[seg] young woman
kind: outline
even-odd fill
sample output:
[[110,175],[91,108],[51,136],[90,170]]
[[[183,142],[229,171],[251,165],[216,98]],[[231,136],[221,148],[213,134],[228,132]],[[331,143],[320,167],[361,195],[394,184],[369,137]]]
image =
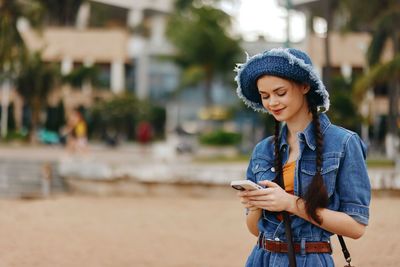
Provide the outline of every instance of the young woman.
[[[238,84],[237,94],[247,105],[255,110],[272,114],[276,122],[274,135],[259,142],[254,148],[247,172],[247,179],[264,186],[264,189],[237,193],[241,202],[247,210],[246,222],[250,233],[258,237],[258,241],[246,263],[247,267],[289,266],[287,251],[288,245],[285,233],[285,227],[280,211],[286,211],[290,214],[292,237],[294,244],[297,266],[335,266],[331,254],[330,236],[336,234],[356,239],[363,235],[369,218],[370,184],[365,163],[366,153],[365,145],[356,133],[332,124],[324,113],[329,109],[329,95],[317,74],[308,55],[301,50],[280,48],[270,50],[247,59],[246,63],[238,65],[236,80]],[[282,174],[284,190],[278,184],[278,174]]]

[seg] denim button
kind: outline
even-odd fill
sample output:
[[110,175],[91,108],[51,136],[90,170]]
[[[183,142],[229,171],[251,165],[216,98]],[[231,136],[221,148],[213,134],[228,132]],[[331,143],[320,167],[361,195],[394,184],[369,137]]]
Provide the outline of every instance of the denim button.
[[276,236],[274,240],[276,241],[280,241],[281,240],[277,237]]
[[271,169],[272,172],[275,172],[275,168],[273,166]]

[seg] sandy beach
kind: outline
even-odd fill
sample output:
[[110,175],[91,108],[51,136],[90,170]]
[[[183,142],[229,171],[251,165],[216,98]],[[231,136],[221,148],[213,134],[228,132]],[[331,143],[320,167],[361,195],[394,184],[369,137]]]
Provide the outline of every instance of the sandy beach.
[[[178,267],[182,266],[204,267],[243,266],[247,256],[255,242],[255,238],[248,233],[244,223],[244,213],[233,192],[222,197],[205,198],[183,197],[99,197],[62,195],[43,200],[0,200],[0,266],[32,266],[49,267],[60,266],[131,266],[144,267],[163,266]],[[364,237],[359,240],[346,239],[352,256],[354,265],[366,267],[379,266],[399,266],[400,254],[400,208],[400,198],[386,197],[373,197],[370,224]],[[336,266],[344,266],[344,260],[336,237],[333,237]]]

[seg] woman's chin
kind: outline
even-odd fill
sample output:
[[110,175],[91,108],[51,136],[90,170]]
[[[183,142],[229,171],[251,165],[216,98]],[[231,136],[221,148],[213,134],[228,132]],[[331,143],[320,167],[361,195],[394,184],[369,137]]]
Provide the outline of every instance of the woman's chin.
[[273,117],[274,117],[276,121],[282,122],[285,121],[286,117],[281,114],[277,115],[276,115],[272,113],[271,113]]

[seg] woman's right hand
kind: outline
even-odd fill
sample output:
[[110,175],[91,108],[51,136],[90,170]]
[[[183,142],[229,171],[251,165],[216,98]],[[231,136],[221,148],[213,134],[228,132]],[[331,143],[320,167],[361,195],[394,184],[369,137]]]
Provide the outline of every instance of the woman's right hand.
[[237,195],[239,198],[241,203],[244,207],[250,211],[256,211],[261,209],[250,204],[249,203],[250,200],[248,196],[246,196],[246,193],[250,191],[249,190],[245,190],[243,191],[239,191],[237,194]]

